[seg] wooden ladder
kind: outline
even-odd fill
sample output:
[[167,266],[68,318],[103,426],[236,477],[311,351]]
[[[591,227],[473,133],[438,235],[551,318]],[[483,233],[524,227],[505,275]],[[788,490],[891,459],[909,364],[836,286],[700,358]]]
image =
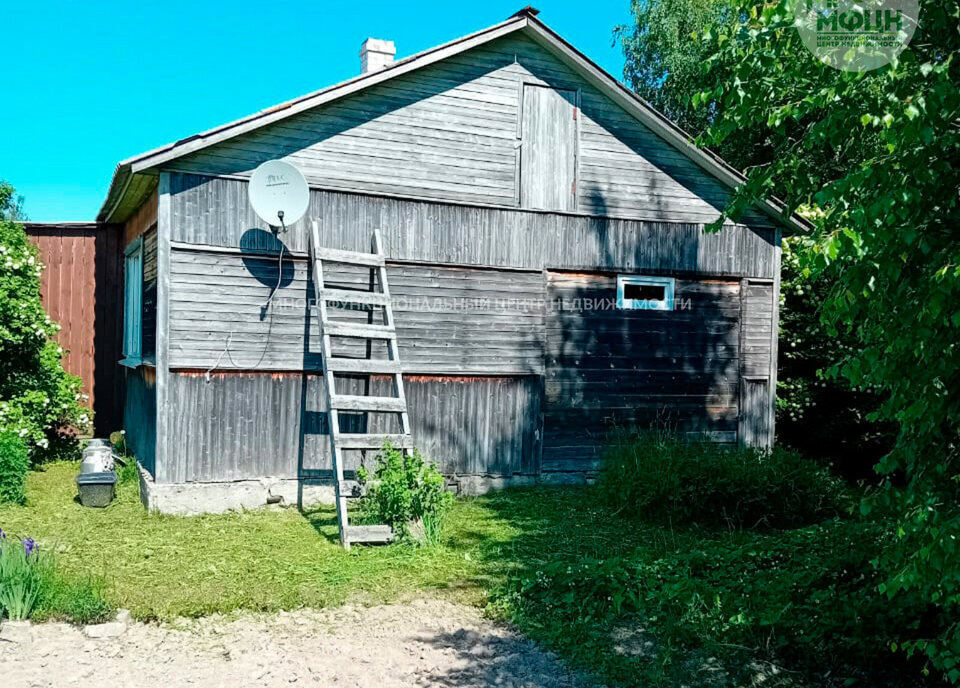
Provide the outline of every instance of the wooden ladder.
[[[378,229],[373,232],[372,253],[351,252],[324,248],[320,246],[318,225],[315,220],[312,224],[310,255],[312,261],[316,301],[320,319],[322,340],[322,357],[327,397],[332,460],[335,478],[336,507],[340,539],[343,547],[349,550],[351,543],[384,543],[392,540],[393,534],[389,525],[354,526],[349,524],[347,506],[348,491],[344,481],[343,450],[379,450],[386,441],[405,452],[412,448],[412,439],[382,245]],[[368,414],[374,412],[399,414],[401,434],[340,433],[339,416],[340,411]],[[338,394],[336,388],[335,373],[367,375],[391,375],[394,382],[396,397]],[[327,289],[324,279],[324,262],[364,267],[376,272],[376,280],[371,280],[371,290]],[[332,337],[366,340],[368,353],[374,340],[386,342],[388,358],[384,359],[333,357],[331,342]],[[331,302],[371,307],[371,314],[382,308],[383,322],[362,324],[329,319],[327,304]]]

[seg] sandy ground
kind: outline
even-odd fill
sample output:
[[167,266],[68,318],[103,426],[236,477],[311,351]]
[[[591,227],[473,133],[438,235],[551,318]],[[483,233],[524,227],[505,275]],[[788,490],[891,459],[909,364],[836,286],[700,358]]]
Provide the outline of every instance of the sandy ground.
[[508,628],[484,620],[476,609],[437,600],[422,600],[410,604],[364,608],[348,606],[324,610],[300,610],[288,613],[210,617],[164,625],[132,623],[124,635],[110,639],[87,639],[80,629],[63,624],[40,624],[33,627],[27,642],[0,642],[0,683],[5,688],[43,686],[102,686],[165,688],[180,686],[253,686],[270,688],[280,686],[390,687],[409,686],[563,688],[593,685],[569,670],[555,657]]

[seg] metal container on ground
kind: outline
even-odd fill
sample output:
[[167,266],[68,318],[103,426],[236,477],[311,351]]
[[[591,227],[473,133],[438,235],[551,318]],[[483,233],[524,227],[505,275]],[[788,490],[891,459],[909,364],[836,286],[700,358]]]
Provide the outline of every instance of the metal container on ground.
[[77,475],[77,482],[79,498],[82,505],[88,507],[106,507],[114,498],[117,475],[111,471],[104,472],[97,472],[81,473]]
[[108,440],[98,439],[93,439],[88,442],[87,446],[83,451],[82,456],[81,473],[91,473],[112,471],[114,467],[113,449]]

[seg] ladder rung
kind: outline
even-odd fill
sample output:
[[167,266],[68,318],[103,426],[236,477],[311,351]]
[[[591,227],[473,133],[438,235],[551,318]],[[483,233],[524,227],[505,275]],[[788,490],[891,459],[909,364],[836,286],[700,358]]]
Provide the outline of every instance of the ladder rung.
[[342,322],[328,321],[323,326],[326,333],[333,336],[376,339],[392,339],[396,336],[394,328],[386,325],[368,324],[357,324]]
[[340,433],[337,438],[337,446],[342,449],[381,449],[385,442],[389,441],[393,447],[400,449],[408,449],[414,447],[411,435],[395,434],[372,434],[350,433]]
[[337,302],[363,304],[386,306],[389,302],[389,297],[383,293],[364,291],[355,291],[339,289],[333,289],[325,288],[322,293],[322,298],[328,302]]
[[383,255],[368,253],[347,251],[325,248],[316,248],[315,253],[316,257],[322,260],[326,261],[351,264],[374,266],[383,266],[385,263]]
[[393,532],[389,525],[353,525],[346,527],[345,532],[346,538],[348,542],[357,543],[390,543],[393,539]]
[[331,407],[338,410],[355,411],[369,411],[402,412],[407,410],[405,402],[398,398],[390,397],[348,395],[338,395],[331,395]]
[[386,359],[361,359],[339,358],[327,358],[326,364],[331,372],[348,373],[391,374],[401,373],[400,362]]

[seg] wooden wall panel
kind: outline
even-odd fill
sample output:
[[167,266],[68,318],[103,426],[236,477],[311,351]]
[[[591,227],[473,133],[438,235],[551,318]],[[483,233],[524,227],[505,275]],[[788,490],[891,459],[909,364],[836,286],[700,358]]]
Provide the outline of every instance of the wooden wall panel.
[[156,353],[157,317],[157,290],[158,282],[157,259],[157,230],[155,225],[143,235],[143,288],[141,304],[142,318],[141,339],[142,343],[141,350],[142,357],[147,360],[153,359]]
[[120,358],[122,330],[122,269],[121,226],[93,223],[25,223],[26,232],[38,248],[44,268],[41,278],[41,296],[48,315],[61,326],[56,340],[65,349],[64,368],[82,379],[90,407],[94,410],[95,433],[103,435],[121,427],[123,403],[123,382],[117,362]]
[[[331,248],[368,251],[373,230],[380,229],[389,259],[540,270],[546,268],[597,270],[649,270],[673,273],[745,276],[771,278],[779,268],[775,231],[730,225],[717,233],[703,232],[703,225],[588,217],[582,215],[478,207],[314,190],[307,217],[318,220],[324,244]],[[246,181],[192,175],[172,174],[172,241],[177,242],[244,249],[248,251],[275,251],[279,248],[272,234],[249,206]],[[288,228],[281,238],[287,250],[302,254],[308,249],[308,220],[302,220]]]
[[124,225],[124,247],[130,244],[133,240],[142,235],[157,224],[158,214],[158,195],[155,190],[133,215],[128,219]]
[[739,421],[739,438],[741,443],[748,446],[770,447],[774,440],[774,414],[776,375],[777,307],[777,292],[775,280],[756,280],[744,279],[741,284],[742,351],[741,370],[742,384],[741,401],[742,411]]
[[[318,319],[313,312],[314,289],[306,259],[286,259],[281,273],[277,258],[225,252],[174,249],[171,265],[170,365],[175,368],[203,368],[261,370],[320,370],[321,344]],[[388,269],[401,358],[406,372],[457,374],[525,374],[542,372],[542,338],[544,318],[543,280],[542,273],[391,264]],[[325,276],[328,284],[350,288],[367,288],[370,270],[351,272],[331,268]],[[356,310],[336,315],[341,321],[352,315],[367,322],[367,311]],[[281,285],[269,309],[262,308],[276,285]],[[363,349],[344,354],[365,357]]]
[[126,382],[126,393],[123,418],[123,426],[128,449],[135,454],[143,467],[153,475],[156,474],[157,409],[156,392],[156,373],[153,367],[140,367],[135,369],[123,368],[123,372]]
[[676,281],[676,310],[670,312],[616,309],[616,275],[550,272],[548,290],[552,305],[547,322],[546,382],[543,463],[545,472],[597,469],[599,454],[612,428],[653,425],[691,434],[704,434],[715,441],[735,442],[738,399],[740,284],[736,281]]
[[[579,91],[583,118],[579,128],[580,176],[577,186],[577,207],[586,213],[646,220],[702,223],[714,220],[732,192],[529,38],[512,35],[318,108],[224,142],[173,162],[176,170],[214,175],[248,175],[262,161],[282,156],[301,167],[312,185],[325,188],[494,205],[518,206],[518,180],[516,150],[521,93],[525,83]],[[752,212],[747,222],[770,227],[768,218]]]
[[[177,371],[169,375],[173,427],[180,429],[165,466],[159,467],[158,482],[205,482],[253,479],[265,476],[331,479],[324,379],[316,374],[216,372],[207,377],[203,371]],[[512,378],[407,376],[405,382],[414,439],[426,456],[439,462],[441,471],[447,474],[509,475],[536,472],[536,419],[539,413],[539,379],[526,377]],[[349,478],[361,461],[360,452],[347,452],[345,460]],[[341,431],[355,432],[363,430],[350,416],[342,419]],[[338,391],[359,391],[360,380],[348,380]],[[372,419],[372,432],[384,427],[380,419]],[[366,460],[372,466],[372,451]]]

